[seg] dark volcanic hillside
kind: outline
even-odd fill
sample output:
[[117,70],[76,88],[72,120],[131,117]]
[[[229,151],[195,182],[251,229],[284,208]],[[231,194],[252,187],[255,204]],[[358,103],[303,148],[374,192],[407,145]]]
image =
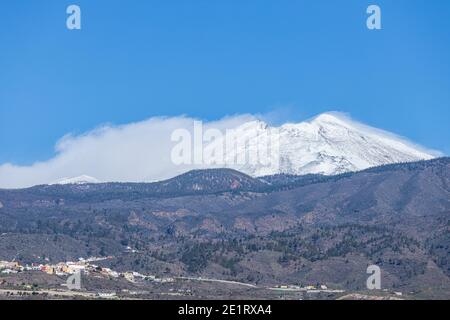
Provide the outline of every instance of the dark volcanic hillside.
[[[254,283],[324,283],[343,288],[364,289],[367,265],[375,263],[382,268],[384,286],[434,297],[450,297],[450,236],[450,158],[442,158],[423,162],[390,165],[332,177],[316,176],[292,176],[280,175],[255,179],[235,171],[222,169],[190,172],[170,180],[149,184],[120,184],[116,183],[85,185],[39,186],[22,190],[0,190],[0,260],[16,258],[25,261],[34,261],[47,257],[54,261],[94,255],[115,255],[111,266],[119,269],[172,274],[197,275],[234,279]],[[138,251],[126,252],[127,245]]]
[[159,184],[164,192],[189,194],[190,193],[213,193],[240,190],[258,190],[266,187],[266,184],[243,173],[230,169],[208,169],[204,170],[194,170],[160,183]]

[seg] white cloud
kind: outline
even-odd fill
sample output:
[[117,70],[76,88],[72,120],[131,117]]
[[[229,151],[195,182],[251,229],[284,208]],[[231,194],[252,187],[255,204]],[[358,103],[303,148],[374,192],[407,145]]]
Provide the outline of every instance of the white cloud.
[[[56,155],[48,161],[35,163],[30,166],[19,166],[7,163],[0,166],[0,188],[19,188],[50,183],[66,177],[72,177],[85,174],[96,178],[101,181],[134,182],[152,181],[170,178],[191,168],[174,165],[171,160],[171,150],[176,143],[171,141],[171,134],[176,129],[184,128],[192,131],[193,123],[195,119],[181,116],[168,118],[156,117],[140,122],[119,126],[103,126],[79,136],[67,135],[58,141],[55,148]],[[251,115],[236,115],[213,121],[204,123],[205,129],[212,127],[223,131],[228,128],[234,128],[244,123],[256,119]]]

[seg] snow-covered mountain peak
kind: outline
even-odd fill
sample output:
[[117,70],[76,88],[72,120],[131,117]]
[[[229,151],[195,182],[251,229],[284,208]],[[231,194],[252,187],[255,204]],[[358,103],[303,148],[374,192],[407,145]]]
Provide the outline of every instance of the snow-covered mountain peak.
[[82,175],[80,176],[69,178],[63,178],[56,181],[50,184],[51,185],[56,185],[75,184],[88,184],[99,183],[101,182],[97,179],[93,177],[86,175]]
[[[280,147],[278,155],[271,154],[272,157],[278,157],[279,162],[268,166],[249,164],[235,168],[253,176],[257,176],[280,173],[299,174],[319,174],[332,175],[352,171],[362,170],[371,167],[390,163],[407,162],[432,159],[437,155],[409,142],[405,139],[385,131],[374,128],[352,120],[345,116],[330,111],[303,122],[285,124],[277,128],[276,133],[271,130],[270,134],[277,134]],[[268,126],[256,126],[259,135],[265,134],[272,127]],[[250,148],[256,148],[257,146],[250,144]]]

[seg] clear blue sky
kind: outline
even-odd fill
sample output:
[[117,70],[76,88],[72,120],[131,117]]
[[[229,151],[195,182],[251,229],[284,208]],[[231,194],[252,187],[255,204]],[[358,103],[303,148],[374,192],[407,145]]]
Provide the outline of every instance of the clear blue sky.
[[[450,0],[412,0],[380,1],[348,0],[268,1],[258,0],[126,1],[80,0],[62,1],[9,0],[0,3],[0,163],[27,164],[52,157],[55,142],[67,132],[81,133],[103,123],[123,124],[157,115],[186,115],[207,119],[215,119],[234,113],[263,113],[278,109],[283,110],[283,120],[301,120],[325,111],[334,110],[348,112],[356,119],[407,137],[418,143],[450,153]],[[366,9],[369,4],[378,4],[382,10],[382,31],[369,31],[366,27]],[[71,4],[80,5],[82,12],[82,31],[66,30],[66,7]]]

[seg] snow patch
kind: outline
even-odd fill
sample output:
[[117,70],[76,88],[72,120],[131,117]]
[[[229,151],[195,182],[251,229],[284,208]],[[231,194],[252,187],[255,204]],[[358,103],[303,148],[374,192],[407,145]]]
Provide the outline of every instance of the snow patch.
[[76,184],[88,184],[99,183],[101,182],[97,179],[93,177],[86,175],[81,175],[81,176],[69,178],[63,178],[56,181],[52,183],[49,184],[52,185],[57,185]]

